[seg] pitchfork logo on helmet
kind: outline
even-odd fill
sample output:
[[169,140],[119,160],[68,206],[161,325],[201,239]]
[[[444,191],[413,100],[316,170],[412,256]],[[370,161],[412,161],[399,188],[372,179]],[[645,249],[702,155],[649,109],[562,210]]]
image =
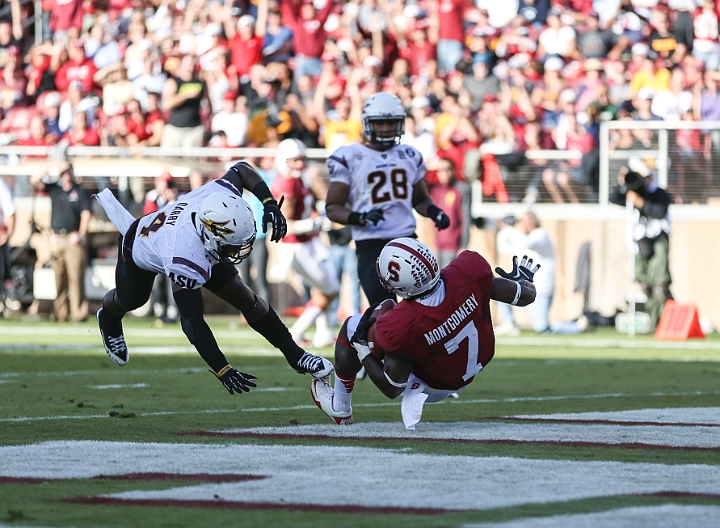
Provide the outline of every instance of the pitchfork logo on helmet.
[[424,244],[412,238],[397,238],[386,244],[376,262],[376,269],[380,280],[384,287],[404,299],[421,295],[431,290],[437,283],[440,277],[438,262],[433,252]]
[[[363,107],[362,120],[364,137],[369,143],[386,149],[398,144],[404,132],[404,127],[406,112],[399,98],[389,93],[379,92],[369,97]],[[384,125],[389,122],[394,128],[381,128],[377,125]]]
[[205,198],[195,216],[195,226],[207,251],[217,260],[226,258],[237,264],[250,254],[256,235],[256,226],[254,216],[248,205],[241,197],[229,192],[216,192]]

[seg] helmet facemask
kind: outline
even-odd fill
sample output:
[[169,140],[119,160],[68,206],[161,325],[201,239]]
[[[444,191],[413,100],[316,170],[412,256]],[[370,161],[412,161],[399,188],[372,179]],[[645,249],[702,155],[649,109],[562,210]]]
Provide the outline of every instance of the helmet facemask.
[[405,126],[404,119],[379,117],[381,118],[365,118],[364,129],[365,138],[369,143],[385,149],[389,148],[399,143],[404,131]]
[[241,198],[231,193],[214,193],[204,200],[200,209],[196,214],[195,225],[203,241],[204,247],[213,258],[217,260],[227,259],[236,264],[248,257],[251,253],[256,236],[256,227],[253,214],[246,202]]

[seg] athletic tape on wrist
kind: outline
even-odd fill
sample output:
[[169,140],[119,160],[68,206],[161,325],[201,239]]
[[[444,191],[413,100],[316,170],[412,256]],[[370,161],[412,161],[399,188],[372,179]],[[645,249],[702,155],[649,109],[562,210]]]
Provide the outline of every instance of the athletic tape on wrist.
[[516,282],[517,291],[514,299],[511,303],[511,305],[517,305],[518,302],[520,298],[522,290],[522,288],[519,282]]

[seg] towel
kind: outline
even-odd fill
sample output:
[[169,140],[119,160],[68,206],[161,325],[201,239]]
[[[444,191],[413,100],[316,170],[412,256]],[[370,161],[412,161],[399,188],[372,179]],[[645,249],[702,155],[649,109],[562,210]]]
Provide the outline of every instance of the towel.
[[93,195],[103,207],[109,219],[122,235],[124,236],[135,219],[130,212],[126,210],[109,189],[107,188],[97,194]]

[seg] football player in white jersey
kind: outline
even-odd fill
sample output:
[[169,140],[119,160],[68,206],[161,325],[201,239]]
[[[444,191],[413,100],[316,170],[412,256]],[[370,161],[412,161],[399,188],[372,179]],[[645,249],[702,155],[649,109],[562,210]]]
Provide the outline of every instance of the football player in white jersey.
[[163,273],[171,279],[183,331],[205,361],[230,393],[248,392],[257,378],[234,369],[224,356],[203,316],[203,298],[200,288],[204,287],[242,312],[249,325],[282,352],[292,367],[300,373],[310,373],[316,377],[324,377],[332,373],[332,365],[325,359],[307,353],[294,342],[288,330],[271,307],[240,280],[235,264],[250,255],[256,234],[255,220],[249,206],[241,197],[243,188],[251,191],[264,205],[263,225],[272,224],[271,240],[277,242],[286,234],[287,224],[278,204],[260,175],[247,162],[238,162],[221,178],[206,184],[156,212],[135,220],[117,201],[107,188],[96,196],[121,234],[116,275],[116,287],[106,294],[97,316],[105,348],[110,358],[119,365],[128,364],[129,354],[122,330],[122,318],[126,313],[143,305],[149,298],[156,274]]
[[359,279],[369,302],[373,304],[389,298],[394,300],[394,294],[382,287],[375,270],[375,263],[385,244],[397,237],[414,237],[416,225],[413,209],[423,216],[431,218],[438,229],[445,229],[451,224],[448,216],[436,206],[429,195],[424,179],[426,169],[422,156],[414,147],[398,144],[404,132],[405,110],[397,96],[381,92],[373,95],[364,103],[362,118],[364,142],[339,148],[327,159],[330,181],[326,202],[326,210],[329,220],[352,226],[352,233],[357,249]]

